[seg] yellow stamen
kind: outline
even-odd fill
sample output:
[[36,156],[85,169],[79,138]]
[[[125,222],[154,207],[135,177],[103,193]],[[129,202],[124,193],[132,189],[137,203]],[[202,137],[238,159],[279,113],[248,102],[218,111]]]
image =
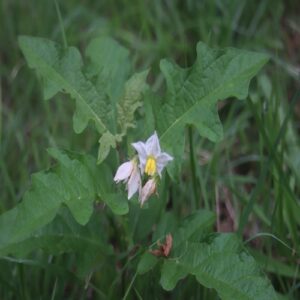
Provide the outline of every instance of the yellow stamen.
[[147,159],[145,169],[145,173],[150,176],[153,176],[156,172],[157,167],[156,165],[156,161],[154,157],[153,156],[149,156]]

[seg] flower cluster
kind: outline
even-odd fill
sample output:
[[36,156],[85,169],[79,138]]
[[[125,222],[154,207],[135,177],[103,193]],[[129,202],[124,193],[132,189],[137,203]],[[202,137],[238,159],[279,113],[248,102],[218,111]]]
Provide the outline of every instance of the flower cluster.
[[[131,160],[120,165],[115,175],[114,180],[116,183],[121,182],[125,183],[128,191],[128,200],[137,192],[139,192],[139,200],[142,206],[147,201],[150,196],[155,193],[158,180],[161,177],[162,171],[169,161],[173,160],[173,157],[166,153],[161,151],[159,140],[156,131],[145,143],[140,141],[132,144],[133,148],[137,151],[138,155]],[[142,176],[146,176],[147,180],[146,182],[142,187]]]

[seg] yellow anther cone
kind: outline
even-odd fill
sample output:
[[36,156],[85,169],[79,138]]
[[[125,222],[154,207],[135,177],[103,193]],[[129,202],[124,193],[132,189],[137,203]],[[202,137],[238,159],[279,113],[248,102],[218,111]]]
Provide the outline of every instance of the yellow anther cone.
[[153,156],[149,156],[147,159],[145,169],[145,173],[150,176],[153,176],[156,172],[157,167],[156,165],[156,161],[154,157]]

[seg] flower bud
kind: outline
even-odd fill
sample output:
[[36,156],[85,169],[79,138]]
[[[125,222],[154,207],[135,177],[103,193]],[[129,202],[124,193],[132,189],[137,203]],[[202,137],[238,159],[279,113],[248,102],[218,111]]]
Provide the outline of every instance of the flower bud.
[[146,202],[153,193],[155,193],[156,189],[156,182],[155,178],[150,178],[143,187],[141,191],[139,196],[139,200],[141,204],[141,206]]

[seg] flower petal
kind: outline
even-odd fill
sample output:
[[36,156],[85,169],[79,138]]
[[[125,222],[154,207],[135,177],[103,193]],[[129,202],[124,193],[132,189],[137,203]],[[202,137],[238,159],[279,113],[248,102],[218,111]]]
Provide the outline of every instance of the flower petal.
[[127,180],[131,174],[133,170],[133,166],[134,168],[132,161],[128,161],[120,165],[115,175],[114,180],[117,183],[121,181],[127,181]]
[[131,175],[129,179],[127,184],[128,192],[128,199],[129,199],[140,189],[141,183],[141,179],[139,170],[137,166],[135,166]]
[[159,140],[156,131],[155,131],[153,135],[151,137],[150,136],[146,142],[146,150],[148,155],[153,155],[151,156],[157,157],[161,152],[161,150]]
[[140,192],[139,196],[139,200],[142,206],[149,198],[156,190],[156,183],[155,179],[151,178],[145,184]]
[[147,154],[146,147],[145,143],[141,142],[135,142],[137,143],[132,143],[132,145],[135,149],[137,152],[139,157],[140,167],[142,174],[143,174],[146,163],[147,158]]
[[161,153],[156,159],[157,167],[157,171],[159,175],[160,177],[161,175],[161,173],[164,168],[168,163],[168,162],[173,160],[173,157],[168,154],[165,152]]

